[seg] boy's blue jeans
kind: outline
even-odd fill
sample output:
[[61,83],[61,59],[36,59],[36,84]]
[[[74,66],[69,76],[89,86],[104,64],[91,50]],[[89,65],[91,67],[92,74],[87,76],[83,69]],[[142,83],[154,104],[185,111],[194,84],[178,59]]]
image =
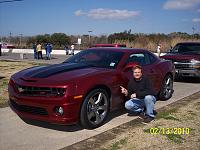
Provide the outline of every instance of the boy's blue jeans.
[[147,97],[146,95],[144,99],[142,99],[134,98],[127,101],[126,100],[125,107],[126,109],[132,112],[139,113],[143,112],[146,107],[146,111],[145,114],[149,116],[154,118],[155,116],[153,112],[155,103],[156,102],[156,98],[155,97],[151,95],[147,95]]

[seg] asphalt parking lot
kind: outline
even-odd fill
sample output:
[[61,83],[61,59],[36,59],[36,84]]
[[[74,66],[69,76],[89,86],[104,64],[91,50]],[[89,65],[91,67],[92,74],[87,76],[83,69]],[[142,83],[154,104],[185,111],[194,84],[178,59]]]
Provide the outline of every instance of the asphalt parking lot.
[[50,60],[45,60],[45,55],[43,55],[44,60],[43,58],[43,60],[39,59],[39,60],[34,59],[33,54],[25,54],[22,60],[20,57],[20,53],[3,53],[1,57],[0,55],[0,60],[4,60],[17,61],[31,61],[44,63],[51,64],[60,63],[62,62],[71,56],[72,55],[54,55],[50,56],[53,58]]
[[[90,130],[84,129],[77,125],[69,126],[63,126],[53,125],[45,123],[33,121],[25,122],[16,115],[9,107],[0,108],[0,149],[9,150],[13,149],[18,150],[18,149],[22,150],[33,149],[41,150],[46,149],[53,150],[62,148],[68,146],[86,139],[104,132],[108,130],[130,121],[138,117],[128,116],[124,111],[120,110],[121,111],[111,113],[108,119],[106,124],[94,130]],[[166,101],[158,101],[156,104],[156,109],[158,109],[199,91],[200,91],[199,83],[193,82],[189,81],[185,82],[174,82],[174,89],[175,91],[173,96],[170,100]],[[50,61],[46,60],[38,60],[41,62],[54,63],[58,63],[64,61],[68,56],[61,56],[57,55],[52,57],[54,58]],[[14,54],[10,56],[8,55],[1,56],[0,60],[18,60],[18,54]],[[23,61],[39,61],[33,59],[31,55],[27,55]]]

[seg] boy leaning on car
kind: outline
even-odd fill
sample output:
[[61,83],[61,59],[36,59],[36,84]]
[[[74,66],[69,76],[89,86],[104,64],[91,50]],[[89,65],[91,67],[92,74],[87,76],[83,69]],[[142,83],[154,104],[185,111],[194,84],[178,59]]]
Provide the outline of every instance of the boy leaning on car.
[[155,93],[148,78],[142,75],[142,67],[138,65],[137,65],[132,68],[133,74],[133,78],[129,81],[128,86],[128,91],[126,88],[122,87],[121,86],[121,91],[129,100],[125,102],[125,107],[129,112],[138,114],[142,119],[143,117],[143,123],[148,123],[154,120],[155,117],[154,112],[154,106],[156,101],[155,94]]

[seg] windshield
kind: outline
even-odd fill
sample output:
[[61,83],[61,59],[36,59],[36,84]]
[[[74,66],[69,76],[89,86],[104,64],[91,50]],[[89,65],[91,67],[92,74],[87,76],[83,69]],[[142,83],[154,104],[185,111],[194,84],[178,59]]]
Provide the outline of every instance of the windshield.
[[198,53],[199,55],[200,51],[200,43],[179,43],[181,44],[177,44],[172,50],[172,52],[177,53]]
[[90,65],[95,67],[106,68],[114,69],[117,65],[121,59],[124,53],[122,52],[111,51],[105,50],[84,50],[66,60],[64,63],[80,63]]

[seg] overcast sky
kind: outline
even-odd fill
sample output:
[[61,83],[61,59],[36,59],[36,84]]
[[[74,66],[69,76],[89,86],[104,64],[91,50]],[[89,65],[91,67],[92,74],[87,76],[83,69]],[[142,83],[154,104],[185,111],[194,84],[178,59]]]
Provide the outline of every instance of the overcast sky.
[[[186,32],[192,35],[192,27],[194,26],[196,32],[200,32],[200,0],[23,0],[23,1],[8,3],[0,3],[0,36],[9,36],[10,31],[13,36],[21,34],[26,35],[49,34],[57,32],[65,33],[69,35],[73,34],[78,35],[87,34],[91,30],[93,35],[109,34],[116,32],[120,32],[131,29],[133,33],[161,33],[182,32]],[[6,0],[0,0],[1,2]]]

